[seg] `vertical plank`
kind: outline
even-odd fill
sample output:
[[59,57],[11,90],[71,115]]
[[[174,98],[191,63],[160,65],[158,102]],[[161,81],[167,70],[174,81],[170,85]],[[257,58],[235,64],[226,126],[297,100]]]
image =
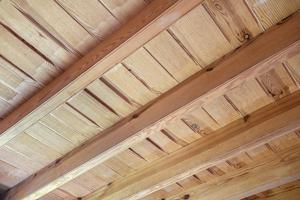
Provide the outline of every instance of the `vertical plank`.
[[128,57],[123,61],[124,66],[140,79],[146,84],[149,89],[155,93],[160,94],[167,91],[168,90],[176,85],[177,83],[157,61],[143,48],[140,48],[140,49],[136,51]]
[[152,92],[144,85],[131,73],[123,66],[124,65],[119,64],[113,68],[106,73],[104,74],[104,78],[108,81],[116,88],[129,98],[133,105],[140,106],[145,104],[156,97],[158,95]]
[[128,115],[137,109],[137,108],[129,103],[124,97],[117,94],[115,89],[111,88],[102,81],[98,79],[87,86],[87,90],[89,91],[100,99],[106,104],[110,107],[119,115],[123,117],[124,117]]
[[228,41],[213,20],[209,15],[202,5],[200,5],[192,10],[170,27],[170,29],[181,42],[203,67],[207,65],[229,52],[233,47]]
[[92,35],[97,37],[99,40],[103,40],[104,38],[115,30],[120,26],[119,22],[98,0],[91,0],[87,1],[83,0],[78,0],[74,1],[70,0],[57,0],[57,3],[67,12],[82,26]]
[[237,0],[205,0],[204,4],[210,14],[218,25],[229,41],[235,48],[240,45],[244,42],[253,37],[257,35],[262,31],[257,22],[251,13],[244,1],[240,0],[236,1]]
[[97,124],[102,128],[104,129],[110,126],[116,122],[121,118],[109,109],[109,108],[102,104],[96,99],[85,91],[83,91],[78,94],[70,99],[68,102],[71,105],[79,111]]
[[184,80],[201,69],[201,67],[194,62],[184,50],[176,41],[167,31],[164,31],[151,40],[146,44],[145,43],[145,48],[157,59],[176,80],[180,82]]
[[29,174],[20,169],[17,168],[7,163],[0,160],[0,184],[10,188],[14,186],[29,176]]
[[146,4],[145,1],[141,0],[100,0],[113,15],[119,20],[123,23],[125,23],[128,19],[132,17],[136,14],[143,8],[147,5]]
[[[42,1],[28,0],[13,0],[14,5],[23,13],[33,19],[37,23],[39,24],[50,34],[66,49],[74,54],[78,56],[86,54],[89,49],[93,47],[97,43],[95,38],[94,38],[83,28],[69,15],[54,1],[46,0]],[[49,15],[49,13],[55,13],[55,15]]]

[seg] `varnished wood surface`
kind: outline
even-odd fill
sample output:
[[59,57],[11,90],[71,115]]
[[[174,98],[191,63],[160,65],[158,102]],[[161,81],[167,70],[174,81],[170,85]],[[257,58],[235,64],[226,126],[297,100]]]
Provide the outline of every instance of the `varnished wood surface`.
[[[214,1],[206,0],[173,24],[144,44],[133,53],[123,59],[100,77],[94,73],[96,78],[81,91],[74,93],[67,93],[61,105],[48,110],[41,109],[40,114],[28,128],[14,129],[15,137],[0,147],[0,167],[3,172],[0,176],[0,183],[7,187],[12,187],[85,142],[126,117],[138,110],[143,110],[144,105],[154,100],[190,76],[207,67],[210,63],[257,36],[297,10],[300,5],[298,0],[290,0],[279,2],[269,0],[262,2],[254,1]],[[151,1],[135,0],[126,1],[114,0],[109,1],[103,0],[80,1],[72,2],[67,0],[47,1],[43,4],[30,0],[23,1],[1,0],[0,5],[0,20],[1,24],[0,41],[0,120],[50,82],[99,43],[106,39],[120,27],[125,27],[127,22]],[[297,47],[290,52],[278,55],[265,70],[251,75],[245,73],[245,78],[239,79],[225,87],[218,88],[200,101],[180,110],[156,125],[144,130],[139,140],[128,144],[129,148],[120,152],[45,196],[44,199],[72,199],[85,196],[97,191],[98,195],[113,182],[119,181],[125,176],[177,151],[190,143],[206,138],[209,134],[238,119],[247,117],[254,111],[297,91],[300,85],[300,74],[298,68],[300,62]],[[270,144],[272,148],[278,150],[290,145],[295,140],[291,139]],[[179,185],[188,187],[197,184],[196,179],[192,177],[178,182]],[[259,151],[250,154],[256,157],[263,157],[267,151]],[[41,107],[50,108],[51,104],[46,103]],[[168,189],[176,191],[176,184]],[[241,156],[247,164],[247,156]],[[212,177],[206,173],[205,180]],[[166,25],[160,19],[158,24]]]

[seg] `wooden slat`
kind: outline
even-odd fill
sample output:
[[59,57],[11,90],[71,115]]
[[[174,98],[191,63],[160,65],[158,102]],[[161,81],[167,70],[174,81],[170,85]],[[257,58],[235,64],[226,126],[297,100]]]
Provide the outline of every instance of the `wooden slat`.
[[[68,98],[81,90],[94,80],[98,78],[109,69],[129,55],[171,24],[201,2],[201,0],[193,0],[188,3],[182,0],[175,1],[169,0],[162,2],[157,0],[148,5],[145,10],[110,37],[98,46],[69,68],[60,76],[48,85],[42,90],[4,119],[0,124],[0,132],[2,133],[0,137],[0,146],[1,146],[34,123],[68,99]],[[48,106],[40,106],[46,103]]]
[[[130,116],[113,127],[107,130],[101,135],[92,139],[90,142],[72,152],[51,166],[35,175],[35,177],[24,182],[16,188],[12,189],[7,198],[16,199],[26,197],[39,197],[65,183],[83,173],[116,154],[128,148],[133,144],[145,138],[145,133],[134,135],[142,129],[151,125],[162,118],[193,101],[201,97],[201,101],[208,99],[215,95],[219,95],[226,90],[239,84],[245,80],[245,78],[250,78],[270,69],[274,63],[281,62],[282,56],[287,58],[299,50],[299,43],[297,43],[300,37],[300,28],[299,23],[300,14],[298,13],[284,23],[276,27],[272,30],[261,35],[256,39],[246,44],[238,50],[229,56],[211,66],[211,70],[196,75],[192,78],[181,84],[162,97],[150,106],[145,108]],[[192,4],[183,3],[180,8],[186,8],[200,2],[188,1]]]
[[[92,196],[88,199],[118,200],[119,199],[139,199],[162,188],[175,183],[188,177],[200,171],[213,166],[223,161],[227,160],[234,165],[242,165],[236,162],[252,163],[250,158],[245,154],[240,153],[266,143],[275,138],[283,135],[300,128],[300,92],[297,93],[265,107],[257,111],[250,115],[248,121],[240,120],[236,121],[221,129],[179,150],[163,159],[153,163],[151,166],[129,175],[128,177],[116,182],[105,190],[104,194],[99,196]],[[233,158],[239,155],[237,158]]]

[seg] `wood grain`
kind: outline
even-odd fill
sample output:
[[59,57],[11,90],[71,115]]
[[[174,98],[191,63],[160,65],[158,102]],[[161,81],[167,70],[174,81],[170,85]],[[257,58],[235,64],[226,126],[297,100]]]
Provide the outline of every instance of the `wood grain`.
[[[230,160],[231,158],[235,157],[248,150],[264,144],[272,140],[277,137],[281,136],[299,128],[300,126],[299,112],[300,106],[300,93],[298,92],[293,95],[265,107],[257,111],[250,115],[248,121],[240,120],[236,121],[213,133],[179,150],[160,160],[151,164],[151,167],[147,167],[129,175],[125,178],[112,184],[101,196],[93,196],[89,199],[96,199],[98,198],[107,200],[114,199],[139,199],[162,188],[175,183],[201,171],[229,159],[233,166],[238,162],[237,158]],[[251,163],[251,159],[245,155],[238,158],[247,163]]]
[[182,107],[196,100],[200,97],[202,102],[215,95],[219,96],[223,92],[227,89],[239,84],[247,79],[257,75],[271,68],[274,64],[281,61],[282,57],[286,58],[297,51],[299,37],[300,37],[299,15],[298,13],[283,23],[275,27],[274,29],[261,35],[254,40],[246,44],[229,56],[211,66],[211,70],[204,73],[200,73],[173,89],[150,106],[144,108],[130,116],[113,127],[108,129],[85,145],[73,151],[55,164],[39,172],[33,179],[29,179],[10,192],[8,197],[12,198],[29,197],[38,197],[54,189],[85,172],[116,154],[128,148],[132,145],[146,138],[146,135],[136,133],[160,120],[164,117]]
[[[30,126],[63,103],[71,96],[80,91],[93,81],[98,78],[109,69],[129,55],[171,24],[195,6],[199,4],[202,0],[191,0],[188,4],[182,0],[177,1],[169,0],[164,2],[154,1],[146,7],[144,11],[116,32],[87,54],[81,59],[70,67],[64,73],[49,84],[29,100],[0,122],[0,130],[1,134],[0,145],[1,146]],[[41,105],[47,104],[46,107]]]

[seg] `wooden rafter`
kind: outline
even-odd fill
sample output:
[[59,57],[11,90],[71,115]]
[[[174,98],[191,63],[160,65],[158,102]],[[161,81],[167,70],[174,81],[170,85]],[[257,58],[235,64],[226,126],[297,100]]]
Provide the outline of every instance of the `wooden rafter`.
[[[247,43],[236,51],[208,67],[209,70],[197,74],[181,84],[158,99],[142,108],[119,123],[105,131],[101,136],[97,136],[84,145],[74,150],[53,164],[45,168],[36,174],[26,180],[8,192],[7,199],[37,198],[47,193],[73,179],[114,155],[126,149],[147,136],[142,134],[136,134],[136,133],[158,121],[182,107],[196,100],[205,100],[221,93],[251,77],[255,76],[268,70],[281,60],[299,52],[300,26],[300,14],[298,13],[293,16],[284,22]],[[190,1],[194,3],[193,7],[198,4],[194,1]],[[175,7],[180,10],[184,8],[178,8],[176,3]],[[101,52],[101,47],[97,50]],[[104,59],[104,63],[108,62]],[[186,11],[190,9],[185,8]]]

